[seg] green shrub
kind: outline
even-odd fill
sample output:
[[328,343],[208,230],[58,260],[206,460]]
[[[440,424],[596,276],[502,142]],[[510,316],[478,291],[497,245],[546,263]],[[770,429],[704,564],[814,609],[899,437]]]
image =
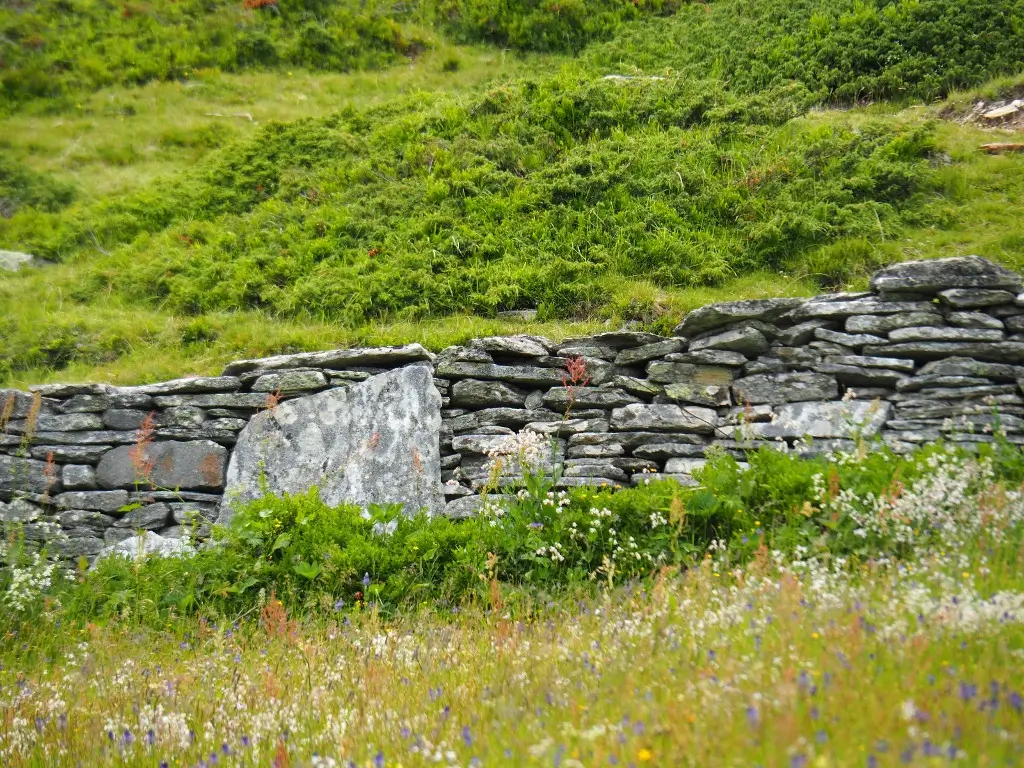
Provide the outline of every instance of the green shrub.
[[0,218],[9,218],[22,208],[30,207],[45,212],[56,212],[68,206],[74,199],[75,191],[73,186],[33,172],[11,160],[0,149]]

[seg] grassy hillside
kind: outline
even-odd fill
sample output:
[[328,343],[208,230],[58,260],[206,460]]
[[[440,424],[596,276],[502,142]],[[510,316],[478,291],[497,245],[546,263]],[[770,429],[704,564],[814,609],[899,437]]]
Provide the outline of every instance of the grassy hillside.
[[[19,130],[6,152],[44,180],[77,182],[77,202],[45,206],[26,203],[0,225],[0,246],[28,250],[61,265],[0,282],[0,379],[23,381],[49,376],[100,376],[131,380],[162,375],[172,366],[209,371],[226,357],[372,340],[420,340],[438,346],[480,330],[521,329],[496,318],[502,310],[536,308],[547,333],[633,321],[659,331],[669,328],[684,309],[710,299],[809,291],[857,284],[875,267],[893,259],[972,252],[1024,267],[1024,231],[1014,213],[1024,201],[1021,156],[986,156],[976,150],[992,133],[942,119],[943,105],[918,102],[1024,68],[1021,2],[826,3],[724,0],[639,21],[610,1],[603,26],[586,27],[579,41],[615,36],[585,48],[577,58],[519,58],[444,43],[414,63],[379,75],[207,74],[186,83],[107,89],[54,121],[34,102],[6,120]],[[508,30],[532,18],[567,24],[568,14],[537,3],[416,7],[417,18],[455,37],[511,43]],[[106,129],[134,132],[142,140],[93,145],[84,163],[52,159],[68,141],[70,120],[79,136],[94,140]],[[167,97],[172,123],[154,125],[146,93]],[[882,102],[828,111],[820,107],[866,98]],[[664,14],[671,6],[645,4],[640,10]],[[989,87],[1013,88],[1013,77]]]

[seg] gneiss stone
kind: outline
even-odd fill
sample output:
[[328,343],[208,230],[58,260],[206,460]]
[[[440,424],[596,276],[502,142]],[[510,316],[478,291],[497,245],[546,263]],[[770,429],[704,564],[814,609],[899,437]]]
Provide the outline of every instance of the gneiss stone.
[[61,493],[55,496],[53,500],[54,505],[62,509],[94,510],[104,512],[116,512],[129,503],[127,491],[119,490],[113,491],[86,491]]
[[272,402],[270,393],[200,393],[163,396],[154,397],[155,404],[161,408],[169,408],[182,406],[250,409],[264,409],[270,407]]
[[849,355],[845,356],[827,356],[825,362],[845,365],[892,370],[896,371],[913,372],[915,365],[914,361],[910,359],[856,355]]
[[647,345],[664,340],[664,338],[655,334],[645,332],[624,330],[604,332],[588,337],[577,339],[567,339],[562,344],[571,344],[583,342],[591,342],[619,350]]
[[607,445],[589,445],[579,446],[568,449],[567,458],[601,458],[616,457],[624,455],[625,451],[624,446],[617,444],[611,444]]
[[652,359],[663,357],[668,354],[680,352],[683,348],[683,342],[679,339],[668,339],[637,347],[623,350],[616,355],[614,362],[618,365],[634,365],[647,362]]
[[[193,428],[201,426],[206,419],[207,413],[202,409],[192,406],[181,406],[166,409],[160,413],[156,420],[157,427],[189,427]],[[211,409],[209,415],[214,416],[223,409]],[[228,412],[233,414],[238,412],[232,410]]]
[[125,396],[136,395],[165,395],[212,392],[231,392],[239,389],[241,382],[237,377],[229,376],[221,376],[217,377],[189,377],[158,383],[120,389],[121,394]]
[[813,339],[816,330],[820,328],[834,329],[835,322],[827,320],[816,319],[806,321],[786,329],[780,331],[777,338],[783,344],[787,346],[799,346],[805,344]]
[[637,446],[668,441],[697,445],[706,445],[706,439],[698,434],[679,434],[667,435],[662,432],[639,431],[635,432],[620,431],[620,432],[599,433],[595,434],[587,433],[572,435],[568,441],[569,446],[620,444],[627,448],[633,448]]
[[549,339],[535,336],[520,335],[508,337],[491,337],[476,339],[470,342],[470,347],[481,349],[496,357],[538,357],[547,356],[556,349],[557,345]]
[[143,423],[149,415],[148,411],[131,409],[120,409],[112,408],[103,412],[102,419],[102,427],[114,430],[127,430],[138,429]]
[[97,467],[96,475],[98,484],[105,488],[120,488],[131,489],[139,485],[188,490],[221,490],[224,486],[224,474],[227,457],[227,450],[214,442],[204,440],[191,442],[155,442],[142,446],[123,446],[106,453]]
[[34,396],[28,393],[13,389],[0,389],[0,414],[6,414],[7,419],[22,419],[26,418],[33,408],[33,404]]
[[722,350],[738,352],[748,357],[755,357],[767,351],[769,344],[765,336],[759,331],[750,327],[730,330],[705,338],[691,342],[689,346],[689,352],[698,352],[704,350]]
[[9,523],[25,523],[37,520],[42,514],[42,510],[39,506],[24,499],[16,499],[6,504],[0,501],[0,522]]
[[445,423],[455,432],[465,432],[478,429],[485,426],[519,427],[532,422],[558,421],[562,419],[563,415],[545,409],[532,410],[508,408],[489,408],[450,419]]
[[687,314],[673,332],[675,336],[691,336],[739,321],[756,319],[771,322],[781,317],[789,311],[803,303],[803,299],[787,298],[750,300],[715,304],[703,307]]
[[892,406],[882,401],[853,401],[826,403],[794,403],[776,407],[776,419],[770,423],[752,423],[733,428],[723,428],[718,431],[720,437],[731,438],[735,432],[741,431],[745,438],[776,439],[795,439],[804,437],[823,438],[848,438],[857,436],[870,437],[878,433],[889,418]]
[[266,393],[280,392],[285,393],[301,392],[319,390],[328,386],[328,380],[324,373],[317,371],[289,371],[278,373],[269,373],[261,376],[252,384],[252,391]]
[[518,366],[483,363],[449,362],[438,362],[436,373],[440,376],[452,379],[480,379],[502,381],[528,386],[553,386],[562,384],[567,371],[536,366]]
[[887,291],[931,293],[951,288],[970,288],[999,289],[1017,292],[1021,290],[1022,281],[1020,276],[985,259],[975,256],[904,262],[892,265],[873,274],[869,284],[874,291]]
[[35,436],[35,442],[39,444],[80,446],[136,443],[137,439],[136,431],[123,431],[103,430],[101,431],[60,432],[38,432]]
[[663,359],[666,362],[686,363],[703,366],[724,366],[739,367],[744,365],[749,361],[743,353],[733,351],[716,349],[703,349],[692,352],[666,354]]
[[[1024,315],[1007,317],[1003,323],[995,318],[989,318],[994,322],[1001,322],[1001,324],[1005,325],[1006,329],[1014,333],[1019,333],[1024,332]],[[988,315],[982,315],[986,317]]]
[[95,469],[89,465],[82,465],[68,464],[61,467],[61,478],[62,486],[68,490],[94,490],[97,486],[95,474]]
[[255,417],[241,433],[227,471],[227,488],[220,522],[230,518],[234,503],[257,499],[266,491],[273,493],[304,493],[316,485],[324,502],[332,506],[347,503],[362,505],[400,503],[409,515],[423,509],[439,514],[443,509],[439,445],[441,399],[433,385],[431,370],[422,366],[410,366],[374,376],[344,390],[331,390],[285,402]]
[[70,432],[103,429],[102,418],[90,413],[52,414],[41,413],[33,420],[18,420],[10,421],[7,426],[9,431],[15,433],[22,433],[29,431],[40,433],[53,431],[58,432]]
[[107,557],[116,556],[132,559],[143,559],[147,557],[171,557],[187,555],[194,552],[194,548],[183,539],[175,539],[163,537],[150,531],[143,531],[141,534],[127,538],[116,544],[104,546],[98,554],[97,560]]
[[[832,376],[841,383],[848,386],[871,387],[882,387],[890,389],[907,374],[903,371],[850,365],[826,361],[815,365],[814,369],[818,372]],[[844,358],[836,357],[829,360],[839,360]]]
[[688,432],[709,434],[713,432],[718,423],[717,413],[709,408],[695,407],[684,407],[667,404],[635,404],[616,409],[612,412],[611,426],[614,431],[634,431],[639,430]]
[[727,406],[732,404],[729,386],[715,384],[694,386],[689,384],[667,384],[664,395],[655,398],[655,402],[678,402],[715,407]]
[[728,386],[732,382],[734,375],[733,369],[715,366],[701,366],[685,363],[655,361],[648,364],[647,371],[649,380],[653,382],[671,384],[687,384],[697,389],[708,385]]
[[865,347],[863,352],[868,355],[906,357],[918,360],[933,360],[959,356],[1004,363],[1024,361],[1024,342],[1009,341],[995,342],[956,342],[920,341],[918,342],[905,342]]
[[88,557],[96,555],[105,547],[104,539],[94,536],[73,537],[63,541],[51,541],[48,545],[53,554],[61,558],[73,560],[83,557]]
[[571,406],[579,408],[612,408],[640,402],[638,398],[622,390],[612,388],[590,387],[554,387],[547,392],[544,397],[544,402],[548,407],[559,410],[563,410]]
[[60,490],[60,479],[46,462],[27,458],[15,457],[0,454],[0,499],[8,500],[16,497],[20,494],[32,494],[39,495]]
[[993,306],[1001,304],[1013,303],[1016,294],[1007,291],[964,288],[954,288],[939,292],[939,298],[946,304],[955,308],[964,309]]
[[845,323],[846,333],[884,335],[898,328],[928,326],[940,326],[945,324],[942,316],[933,310],[932,312],[909,312],[887,315],[858,315],[847,317]]
[[[632,450],[632,455],[639,458],[659,460],[677,457],[703,457],[707,446],[672,442],[662,442],[660,443],[651,443],[639,446]],[[570,453],[575,449],[570,449]]]
[[452,388],[451,400],[454,405],[474,407],[514,406],[521,407],[526,403],[528,393],[522,390],[497,381],[484,381],[472,379],[466,379],[455,382]]
[[586,432],[606,432],[610,428],[607,419],[575,419],[571,418],[557,421],[529,423],[523,427],[524,431],[532,431],[540,434],[566,436]]
[[64,530],[74,530],[80,535],[85,535],[101,537],[106,530],[115,524],[117,518],[94,510],[85,510],[73,509],[57,514],[57,521]]
[[913,377],[902,378],[895,385],[897,392],[912,392],[927,388],[946,388],[983,386],[989,384],[990,380],[986,378],[960,375],[926,374],[921,373]]
[[119,390],[116,394],[106,394],[96,395],[84,394],[74,396],[64,401],[60,406],[60,410],[65,413],[100,413],[111,408],[151,410],[153,406],[152,397],[146,394],[136,393],[127,393],[123,390]]
[[733,393],[737,403],[772,404],[813,400],[830,400],[838,397],[838,386],[834,378],[820,373],[808,372],[783,373],[756,375],[737,380],[733,385]]
[[400,347],[386,347],[363,349],[346,349],[323,352],[302,353],[251,360],[243,360],[230,363],[224,370],[224,375],[233,376],[252,370],[262,369],[266,370],[309,367],[314,368],[339,369],[351,367],[376,366],[397,366],[420,361],[431,361],[435,357],[419,344],[410,344]]
[[968,376],[989,378],[994,380],[1013,381],[1024,376],[1024,366],[1019,366],[989,362],[985,362],[966,357],[950,357],[946,359],[927,363],[919,370],[918,375]]
[[642,379],[630,376],[617,375],[612,379],[611,383],[617,387],[638,396],[651,397],[661,393],[662,389],[658,384]]
[[66,445],[36,445],[31,448],[30,454],[34,458],[45,461],[51,459],[57,463],[96,464],[106,452],[113,448],[108,445],[88,445],[84,446]]
[[[1015,318],[1009,318],[1006,324],[1002,321],[990,315],[980,312],[962,312],[958,311],[949,313],[946,318],[951,325],[964,328],[984,328],[997,330],[1001,330],[1005,327],[1010,327],[1011,330],[1018,330],[1012,326],[1016,323],[1009,322],[1017,319]],[[1024,322],[1022,322],[1020,327],[1024,328]]]
[[993,329],[971,328],[920,327],[895,329],[889,333],[889,341],[896,342],[940,341],[957,342],[971,342],[1002,341],[1005,335],[1002,331]]
[[869,344],[883,343],[885,339],[868,334],[848,334],[830,330],[824,328],[820,328],[815,330],[814,334],[816,339],[827,342],[853,348],[859,348]]
[[837,319],[862,315],[888,315],[900,313],[918,312],[938,314],[938,310],[930,302],[910,301],[884,301],[874,298],[866,298],[850,301],[833,301],[818,299],[805,302],[792,313],[795,320],[802,320],[812,318],[833,318]]
[[159,502],[153,504],[141,506],[128,512],[116,519],[114,526],[121,528],[156,530],[165,526],[172,517],[170,507],[165,503]]

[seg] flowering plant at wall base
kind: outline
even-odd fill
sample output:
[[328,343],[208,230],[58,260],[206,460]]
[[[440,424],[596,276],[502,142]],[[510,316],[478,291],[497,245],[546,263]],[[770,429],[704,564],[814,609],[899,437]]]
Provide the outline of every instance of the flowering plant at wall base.
[[[847,562],[918,556],[923,551],[962,551],[981,542],[1005,543],[1019,538],[1024,517],[1024,460],[1019,449],[1000,440],[976,453],[941,443],[902,457],[878,445],[861,444],[854,452],[805,458],[764,447],[741,462],[723,452],[711,457],[690,488],[668,479],[626,489],[581,487],[556,490],[549,474],[529,470],[510,492],[487,494],[480,514],[458,522],[441,516],[405,515],[397,508],[328,507],[316,493],[265,497],[240,509],[228,527],[216,527],[210,544],[178,557],[106,558],[70,579],[36,561],[30,578],[24,561],[6,561],[0,570],[5,604],[18,609],[4,619],[14,624],[44,615],[44,598],[58,598],[64,615],[87,618],[124,616],[161,626],[168,620],[188,614],[228,617],[261,609],[271,594],[296,610],[330,613],[375,609],[389,614],[420,603],[456,607],[468,601],[518,610],[554,590],[590,590],[656,575],[665,567],[690,568],[712,554],[725,568],[762,557],[767,548],[804,557],[822,554]],[[26,594],[22,586],[30,581],[38,586]]]

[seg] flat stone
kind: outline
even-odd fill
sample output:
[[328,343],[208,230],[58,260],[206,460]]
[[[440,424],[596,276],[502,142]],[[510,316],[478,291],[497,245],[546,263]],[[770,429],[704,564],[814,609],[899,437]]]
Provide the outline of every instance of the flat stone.
[[770,373],[783,373],[786,369],[786,364],[781,359],[769,356],[763,356],[748,362],[743,368],[743,375],[746,376]]
[[912,392],[927,388],[947,388],[981,386],[989,384],[990,380],[986,378],[958,375],[928,374],[921,373],[916,376],[901,379],[896,385],[896,391],[901,392]]
[[958,309],[967,309],[993,306],[1004,304],[1013,303],[1016,293],[1000,290],[992,290],[965,288],[956,288],[940,291],[939,296],[943,303]]
[[71,432],[103,429],[103,424],[100,416],[90,413],[50,414],[40,413],[36,419],[30,430],[27,420],[9,421],[8,428],[11,432],[20,433],[31,431],[37,434],[51,431],[58,432]]
[[625,452],[624,446],[617,444],[610,444],[608,445],[589,445],[579,446],[569,449],[567,453],[567,458],[605,458],[623,456]]
[[[26,418],[33,408],[34,396],[28,393],[13,389],[0,389],[0,414],[6,414],[6,418],[11,419],[22,419]],[[42,407],[42,401],[39,406]]]
[[698,365],[737,367],[747,364],[748,360],[744,354],[734,351],[714,349],[704,349],[696,351],[683,353],[674,353],[666,355],[663,359],[667,362],[674,362]]
[[688,313],[674,330],[674,335],[686,337],[691,336],[744,320],[760,320],[772,323],[791,310],[802,304],[804,300],[795,298],[776,298],[772,299],[749,300],[714,304],[703,307]]
[[560,421],[528,423],[522,430],[535,432],[540,434],[566,436],[586,432],[608,432],[609,426],[607,419],[565,419]]
[[460,435],[453,438],[452,443],[452,449],[464,455],[474,454],[481,455],[486,455],[505,443],[511,435],[484,435]]
[[563,377],[567,374],[563,370],[534,366],[518,366],[483,363],[439,362],[436,371],[438,376],[455,379],[479,379],[509,382],[526,386],[541,386],[545,387],[561,385]]
[[793,439],[806,437],[819,438],[852,438],[857,436],[870,437],[879,433],[891,413],[891,405],[881,401],[853,401],[825,403],[795,403],[777,406],[775,421],[770,423],[750,423],[736,428],[719,430],[721,437],[730,438],[732,430],[742,430],[746,438],[777,439]]
[[814,334],[816,339],[826,342],[856,349],[871,344],[884,343],[884,338],[868,334],[849,334],[831,330],[824,328],[820,328],[815,330]]
[[103,535],[103,543],[108,546],[119,543],[135,536],[135,532],[126,528],[119,528],[111,527],[106,530]]
[[120,490],[113,491],[81,491],[61,493],[54,497],[53,502],[58,508],[65,509],[94,510],[104,512],[117,512],[128,503],[128,495],[126,491]]
[[203,440],[188,442],[167,441],[151,443],[140,449],[139,446],[123,446],[106,453],[100,461],[96,473],[97,481],[103,488],[120,488],[131,489],[139,485],[173,489],[196,490],[219,490],[224,487],[225,471],[228,453],[225,448],[211,441]]
[[892,396],[893,402],[900,402],[906,400],[918,400],[924,398],[929,398],[933,400],[943,400],[962,401],[972,399],[989,398],[1001,395],[1012,395],[1017,402],[1017,385],[998,385],[984,384],[975,386],[937,387],[923,387],[914,394],[899,394]]
[[949,357],[948,359],[930,362],[924,365],[917,374],[921,375],[972,376],[1007,381],[1013,381],[1024,376],[1024,366],[1020,366],[980,361],[965,357]]
[[548,339],[542,337],[523,335],[506,337],[490,337],[472,340],[470,347],[482,349],[494,356],[519,357],[542,357],[550,354],[558,347],[555,343]]
[[732,404],[729,385],[702,385],[695,386],[688,384],[667,384],[664,389],[664,395],[655,399],[656,403],[662,400],[669,402],[679,402],[712,407],[728,406]]
[[697,389],[710,385],[725,386],[730,385],[734,377],[733,369],[716,366],[701,366],[685,363],[655,361],[648,364],[647,369],[648,377],[651,382],[670,384],[685,384]]
[[873,274],[870,280],[870,288],[875,291],[912,291],[922,293],[938,292],[951,288],[970,288],[999,289],[1019,292],[1022,285],[1021,276],[978,256],[967,256],[941,259],[901,262],[885,268]]
[[625,391],[613,388],[593,387],[554,387],[547,392],[544,397],[544,404],[550,408],[563,410],[569,407],[590,408],[613,408],[641,402],[639,399]]
[[147,395],[166,395],[217,392],[232,392],[238,390],[241,385],[241,380],[233,376],[219,376],[215,377],[189,377],[163,382],[121,389],[125,393],[137,393]]
[[635,432],[619,431],[621,432],[597,433],[582,433],[570,436],[568,442],[569,446],[620,444],[627,448],[634,448],[641,445],[670,441],[677,443],[685,443],[704,446],[706,442],[705,438],[696,434],[685,434],[667,435],[662,432]]
[[594,461],[598,463],[564,467],[562,478],[596,477],[617,482],[627,482],[629,477],[627,472],[609,464],[603,460],[581,460],[585,461]]
[[101,552],[105,545],[103,538],[83,536],[72,538],[62,541],[53,541],[48,544],[50,551],[56,556],[64,559],[75,560],[82,557],[91,557]]
[[819,319],[814,319],[803,322],[780,331],[777,337],[780,342],[787,346],[800,346],[805,344],[813,339],[815,331],[821,328],[830,329],[836,324],[832,321]]
[[562,345],[590,342],[618,350],[646,345],[662,341],[665,337],[647,332],[624,330],[604,332],[592,336],[575,339],[566,339]]
[[111,408],[126,409],[138,409],[150,412],[154,404],[151,396],[144,394],[129,394],[122,390],[114,394],[105,394],[101,395],[89,394],[76,395],[64,401],[60,407],[61,411],[68,413],[101,413]]
[[290,371],[278,373],[270,373],[260,376],[252,385],[252,392],[271,393],[275,392],[288,393],[313,391],[322,389],[328,386],[328,380],[324,373],[317,371]]
[[884,356],[907,357],[917,360],[932,360],[955,357],[968,357],[980,360],[999,362],[1003,363],[1024,361],[1024,342],[1007,341],[997,342],[956,342],[921,341],[896,343],[866,347],[863,350],[864,354]]
[[764,334],[753,328],[740,328],[730,330],[691,342],[688,351],[695,352],[706,350],[724,350],[737,352],[749,357],[755,357],[767,351],[769,344]]
[[939,326],[944,325],[944,318],[934,310],[930,312],[908,312],[886,315],[858,315],[847,317],[845,323],[846,333],[859,334],[887,335],[890,331],[900,328],[926,326]]
[[149,531],[145,531],[138,535],[134,535],[115,544],[104,546],[98,555],[97,560],[107,557],[116,556],[137,560],[149,557],[178,557],[191,554],[195,549],[183,539],[166,538]]
[[693,472],[704,468],[707,463],[707,459],[689,458],[671,458],[666,462],[665,471],[668,474],[683,474],[692,475]]
[[706,446],[672,442],[664,442],[660,443],[651,443],[633,448],[632,455],[639,458],[659,460],[677,457],[701,457],[705,455]]
[[210,504],[180,503],[171,503],[167,505],[171,512],[172,517],[175,523],[181,525],[191,525],[197,520],[214,523],[218,515],[218,505]]
[[632,477],[631,482],[633,486],[644,485],[648,485],[653,482],[673,481],[678,483],[683,486],[691,487],[699,485],[691,475],[681,474],[655,473],[649,473],[647,474],[637,474]]
[[520,408],[525,405],[528,393],[522,390],[497,381],[484,381],[472,379],[466,379],[455,382],[452,388],[451,402],[455,405],[473,407],[515,406]]
[[23,499],[15,499],[6,504],[0,501],[0,522],[9,523],[25,523],[32,522],[40,518],[42,514],[42,509],[37,505]]
[[473,495],[455,499],[446,504],[443,511],[444,516],[453,519],[463,519],[471,517],[479,513],[483,505],[484,501],[481,496]]
[[105,428],[113,430],[127,430],[138,429],[143,423],[149,415],[148,411],[129,409],[112,409],[114,408],[103,411],[101,428]]
[[76,529],[88,535],[102,537],[105,530],[114,525],[116,521],[115,517],[93,510],[81,510],[73,509],[62,512],[57,515],[57,520],[63,529]]
[[886,315],[917,312],[938,314],[938,310],[930,302],[918,301],[882,301],[876,298],[866,298],[850,301],[838,301],[816,300],[808,301],[794,311],[793,316],[796,321],[813,318],[830,318],[839,319],[862,315]]
[[829,362],[823,362],[814,366],[814,371],[834,377],[837,381],[846,386],[869,387],[880,387],[891,390],[906,374],[903,370],[889,370],[872,367],[866,367]]
[[66,464],[61,467],[61,483],[64,489],[69,490],[95,490],[97,486],[95,474],[95,469],[89,465],[84,465]]
[[61,399],[68,398],[78,395],[94,395],[117,394],[119,390],[114,386],[107,384],[94,383],[80,384],[52,383],[50,384],[35,385],[29,387],[30,392],[38,393],[43,397],[49,397]]
[[221,494],[203,493],[199,492],[178,490],[170,491],[147,490],[129,492],[129,502],[140,502],[144,504],[149,504],[158,501],[165,501],[173,503],[194,503],[213,504],[219,507],[222,500]]
[[613,410],[611,418],[611,429],[617,431],[669,431],[690,432],[700,434],[709,434],[713,432],[718,423],[717,413],[712,409],[693,406],[681,406],[666,404],[634,404]]
[[680,352],[683,348],[683,342],[679,339],[667,339],[623,350],[616,355],[614,362],[618,365],[626,366],[644,363],[650,360],[663,357],[668,354]]
[[890,332],[889,337],[890,342],[909,342],[930,341],[953,342],[984,342],[991,341],[998,342],[1004,340],[1004,334],[1001,330],[978,328],[919,327],[896,329]]
[[870,368],[877,368],[898,371],[913,372],[915,365],[914,361],[910,359],[857,355],[849,355],[845,356],[832,356],[826,357],[825,362]]
[[629,376],[617,375],[610,381],[614,386],[638,396],[652,397],[661,393],[663,389],[658,384],[642,379]]
[[732,408],[729,410],[723,419],[723,425],[750,422],[764,422],[771,421],[774,415],[774,411],[771,405],[764,404],[756,405],[746,404],[745,405]]
[[776,405],[784,403],[815,400],[828,400],[838,398],[838,386],[835,379],[830,376],[814,372],[795,372],[791,373],[763,374],[739,379],[733,383],[733,393],[737,403],[766,404]]
[[51,460],[57,463],[93,464],[98,463],[104,453],[108,451],[113,447],[107,445],[85,446],[51,445],[36,445],[31,448],[30,453],[32,457],[44,461]]
[[7,500],[14,498],[21,494],[29,494],[40,495],[61,490],[59,474],[55,474],[48,466],[46,462],[27,458],[9,456],[0,454],[0,499]]
[[227,469],[227,487],[220,517],[222,523],[230,519],[235,504],[260,498],[264,493],[304,493],[316,485],[322,500],[331,507],[346,503],[366,505],[401,503],[409,515],[423,509],[435,514],[444,511],[439,448],[441,398],[433,384],[431,370],[417,364],[378,375],[345,389],[330,390],[282,403],[271,411],[257,415],[241,433]]
[[197,394],[189,394],[162,396],[155,396],[154,401],[159,408],[170,408],[188,406],[203,408],[262,409],[269,408],[272,404],[272,395],[267,393],[201,393]]
[[564,415],[542,409],[534,410],[507,408],[489,408],[447,420],[445,424],[455,432],[465,432],[478,429],[485,426],[520,427],[532,422],[560,421]]
[[157,530],[167,525],[168,521],[173,519],[170,507],[165,503],[160,502],[146,505],[130,511],[117,519],[114,525],[120,528]]
[[[157,427],[182,427],[193,428],[200,427],[206,419],[207,413],[203,409],[192,406],[180,406],[166,409],[160,413],[156,420]],[[210,416],[215,415],[214,411],[220,411],[224,409],[211,409]],[[235,410],[229,410],[228,413],[235,414]]]
[[559,356],[567,359],[574,358],[582,358],[609,361],[614,360],[618,352],[614,346],[598,344],[589,340],[583,340],[573,343],[566,343],[558,347],[557,352]]
[[268,370],[306,367],[315,368],[340,369],[352,367],[375,366],[392,367],[420,361],[432,361],[435,356],[419,344],[411,344],[400,347],[384,347],[361,349],[346,349],[323,352],[311,352],[277,356],[259,359],[235,361],[226,366],[223,373],[226,376],[233,376],[253,370],[264,369]]
[[[1019,329],[1014,327],[1018,321],[1017,317],[1008,318],[1006,323],[990,315],[980,312],[971,312],[958,311],[947,314],[946,319],[951,325],[963,328],[981,328],[997,330],[1002,330],[1006,326],[1015,331]],[[1020,316],[1019,326],[1024,330],[1024,316]]]

